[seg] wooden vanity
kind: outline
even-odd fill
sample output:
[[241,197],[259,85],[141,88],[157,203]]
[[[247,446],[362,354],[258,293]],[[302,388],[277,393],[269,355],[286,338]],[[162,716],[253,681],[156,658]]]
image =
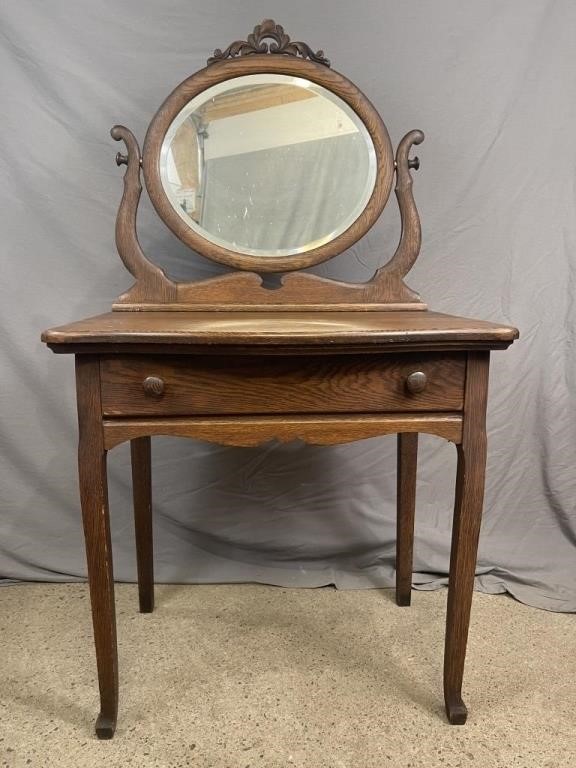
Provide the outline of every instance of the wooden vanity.
[[[178,85],[151,121],[142,154],[133,133],[118,125],[112,131],[113,138],[124,141],[128,152],[116,161],[127,166],[116,230],[118,253],[136,281],[109,313],[43,332],[43,339],[55,353],[75,353],[79,426],[79,474],[101,702],[96,731],[101,738],[113,737],[117,719],[118,679],[113,572],[106,479],[107,452],[122,442],[131,441],[140,611],[153,610],[153,558],[150,437],[172,435],[237,446],[253,446],[272,439],[332,445],[393,433],[398,435],[398,521],[396,591],[397,605],[410,605],[418,432],[430,433],[456,444],[458,460],[450,571],[444,670],[445,707],[451,724],[464,724],[467,714],[461,691],[483,498],[486,451],[485,421],[490,350],[507,348],[519,334],[513,327],[432,312],[403,281],[419,253],[421,235],[410,170],[419,167],[409,151],[424,139],[420,130],[407,133],[394,155],[387,130],[375,108],[353,83],[331,69],[325,54],[293,40],[275,23],[267,19],[247,38],[215,52],[206,67]],[[148,193],[161,219],[190,249],[232,268],[228,274],[196,282],[176,283],[143,254],[135,230],[142,167]],[[366,283],[344,283],[302,271],[346,250],[372,227],[385,205],[394,182],[403,227],[396,254]],[[280,275],[271,288],[262,277]],[[233,169],[243,169],[237,186]],[[304,214],[301,196],[308,195]],[[285,162],[286,174],[276,171]]]

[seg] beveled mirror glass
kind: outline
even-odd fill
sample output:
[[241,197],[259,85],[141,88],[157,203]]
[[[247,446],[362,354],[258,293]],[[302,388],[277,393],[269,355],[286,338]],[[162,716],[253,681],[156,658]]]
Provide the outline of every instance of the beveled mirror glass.
[[349,105],[329,90],[304,78],[281,74],[251,74],[222,82],[207,89],[188,102],[170,124],[161,146],[160,175],[163,188],[173,208],[187,225],[214,244],[239,253],[270,258],[303,253],[330,242],[351,226],[364,209],[374,190],[377,166],[374,144],[363,122]]
[[[148,127],[140,162],[148,195],[160,218],[183,243],[200,255],[243,272],[258,274],[296,272],[321,263],[350,248],[374,225],[388,200],[395,174],[395,158],[386,126],[373,105],[354,83],[333,69],[321,50],[315,52],[304,42],[291,40],[282,27],[266,19],[244,40],[235,41],[225,49],[216,49],[207,66],[182,81],[163,102]],[[135,139],[119,126],[113,135],[135,145]],[[230,296],[238,287],[231,279],[225,281]],[[140,253],[135,259],[144,270]],[[157,272],[154,279],[164,282]]]

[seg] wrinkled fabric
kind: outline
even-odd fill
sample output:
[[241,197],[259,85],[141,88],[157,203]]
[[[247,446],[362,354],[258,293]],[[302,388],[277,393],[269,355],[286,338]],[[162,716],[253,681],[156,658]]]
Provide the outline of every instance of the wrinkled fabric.
[[[509,351],[493,353],[488,421],[489,447],[485,508],[477,571],[477,589],[508,593],[531,605],[557,611],[576,611],[576,387],[575,352],[576,238],[576,98],[576,5],[570,0],[467,3],[365,0],[361,3],[254,0],[245,3],[127,0],[123,3],[9,0],[0,7],[0,169],[1,295],[0,440],[0,578],[69,581],[86,576],[76,472],[76,428],[73,359],[52,354],[38,340],[42,329],[105,311],[132,282],[114,250],[114,221],[122,190],[122,174],[113,161],[119,147],[108,136],[112,124],[125,123],[142,142],[149,120],[172,88],[206,62],[213,49],[245,37],[262,18],[273,16],[293,38],[324,50],[335,68],[355,81],[382,114],[395,145],[409,129],[425,131],[414,189],[423,224],[423,251],[407,282],[436,310],[518,325],[523,336]],[[156,579],[165,582],[260,582],[307,587],[333,584],[341,588],[392,586],[394,574],[395,520],[395,441],[390,436],[332,448],[271,444],[252,449],[235,449],[165,437],[153,440]],[[421,588],[435,588],[447,582],[456,453],[452,445],[423,435],[420,452],[414,582]],[[136,579],[128,448],[124,445],[109,454],[110,497],[116,579]],[[394,198],[368,236],[316,272],[342,279],[365,280],[393,253],[400,228]],[[220,274],[223,269],[186,250],[159,220],[143,194],[138,228],[144,250],[179,280]]]

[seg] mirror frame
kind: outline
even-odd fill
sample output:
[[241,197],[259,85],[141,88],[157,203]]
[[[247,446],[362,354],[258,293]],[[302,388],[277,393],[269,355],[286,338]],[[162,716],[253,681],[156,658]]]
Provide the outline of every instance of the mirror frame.
[[[190,76],[174,89],[161,106],[149,125],[144,144],[142,164],[146,188],[156,212],[173,233],[186,245],[206,258],[241,270],[262,273],[295,271],[324,262],[349,248],[370,230],[380,215],[389,197],[394,177],[394,154],[386,127],[379,114],[365,95],[347,78],[324,65],[290,56],[272,56],[268,54],[255,54],[228,61],[218,61]],[[249,74],[282,74],[305,78],[329,90],[349,105],[364,124],[373,142],[377,165],[374,189],[363,211],[346,230],[327,243],[303,253],[280,256],[254,256],[228,249],[214,243],[187,225],[174,209],[163,187],[160,172],[160,158],[163,141],[173,120],[190,100],[216,84]]]

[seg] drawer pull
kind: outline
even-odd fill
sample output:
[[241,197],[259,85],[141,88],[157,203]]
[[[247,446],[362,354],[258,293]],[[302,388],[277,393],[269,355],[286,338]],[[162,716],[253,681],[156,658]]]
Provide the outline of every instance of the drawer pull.
[[153,376],[149,376],[144,379],[142,387],[144,391],[147,396],[156,397],[161,397],[164,392],[164,383],[163,379],[158,377]]
[[406,387],[409,392],[413,394],[417,394],[423,392],[426,387],[427,383],[427,377],[425,373],[421,371],[417,371],[412,373],[407,377],[406,382]]

